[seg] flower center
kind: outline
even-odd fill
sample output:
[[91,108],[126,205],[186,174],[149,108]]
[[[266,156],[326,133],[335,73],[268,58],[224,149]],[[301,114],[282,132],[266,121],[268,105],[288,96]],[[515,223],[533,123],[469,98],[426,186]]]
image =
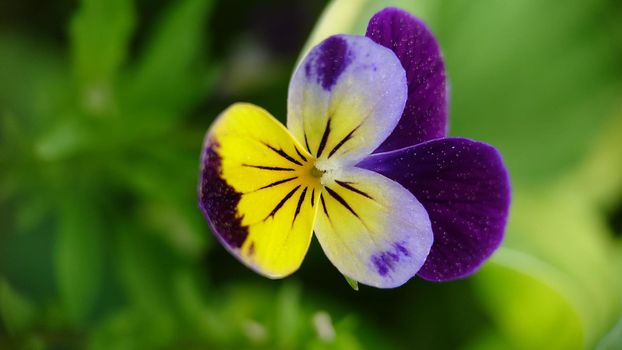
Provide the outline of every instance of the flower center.
[[317,178],[321,178],[325,172],[325,171],[317,169],[315,166],[313,166],[310,172],[313,177]]

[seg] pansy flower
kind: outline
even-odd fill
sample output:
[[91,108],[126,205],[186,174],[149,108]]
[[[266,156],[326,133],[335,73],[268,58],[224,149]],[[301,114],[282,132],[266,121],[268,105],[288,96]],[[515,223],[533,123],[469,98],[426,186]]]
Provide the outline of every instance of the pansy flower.
[[233,255],[260,274],[272,278],[281,278],[295,272],[302,262],[314,233],[328,258],[344,276],[367,285],[383,288],[400,286],[415,275],[431,281],[445,281],[464,277],[474,272],[501,243],[508,213],[510,193],[508,175],[499,153],[490,145],[462,138],[447,138],[447,102],[444,64],[435,38],[423,23],[403,10],[387,8],[373,16],[369,23],[366,36],[344,35],[331,36],[312,49],[296,69],[289,86],[287,129],[265,110],[252,104],[237,103],[225,110],[208,130],[201,159],[199,204],[214,234]]

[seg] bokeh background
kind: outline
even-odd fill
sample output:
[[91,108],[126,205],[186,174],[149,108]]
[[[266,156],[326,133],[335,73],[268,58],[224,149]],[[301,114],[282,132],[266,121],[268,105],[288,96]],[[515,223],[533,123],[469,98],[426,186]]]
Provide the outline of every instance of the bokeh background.
[[[622,349],[622,2],[616,0],[516,1],[492,0],[419,0],[415,1],[191,0],[1,0],[0,11],[0,349]],[[474,277],[441,284],[414,279],[396,290],[351,289],[314,242],[300,271],[285,280],[273,281],[259,277],[232,258],[213,238],[196,205],[196,188],[201,140],[214,117],[235,100],[260,104],[284,121],[288,81],[299,57],[312,44],[332,33],[362,34],[369,16],[386,5],[397,5],[424,19],[437,35],[445,56],[451,89],[451,134],[483,140],[498,146],[510,168],[513,186],[513,203],[505,243]]]

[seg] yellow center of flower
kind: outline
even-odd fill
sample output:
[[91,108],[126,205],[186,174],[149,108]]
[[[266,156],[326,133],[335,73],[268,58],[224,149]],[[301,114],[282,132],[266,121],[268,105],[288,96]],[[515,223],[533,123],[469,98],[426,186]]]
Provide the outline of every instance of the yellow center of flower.
[[317,169],[315,166],[311,169],[311,174],[312,176],[317,178],[321,178],[325,171]]

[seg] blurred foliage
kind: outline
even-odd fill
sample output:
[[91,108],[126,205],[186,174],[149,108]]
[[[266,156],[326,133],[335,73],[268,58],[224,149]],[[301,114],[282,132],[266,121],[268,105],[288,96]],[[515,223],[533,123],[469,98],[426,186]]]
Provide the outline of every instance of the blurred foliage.
[[[191,0],[169,1],[87,0],[49,4],[32,0],[2,2],[0,13],[0,348],[185,349],[325,349],[421,348],[450,349],[622,349],[622,17],[622,4],[611,0],[553,2],[482,0],[334,0],[319,17],[324,2],[272,0],[264,2]],[[326,260],[315,242],[300,272],[284,281],[265,280],[240,265],[215,243],[195,204],[198,160],[203,134],[215,116],[234,100],[252,101],[284,119],[288,81],[307,35],[311,32],[306,48],[333,33],[363,34],[369,16],[386,5],[401,6],[425,20],[437,34],[446,57],[451,89],[451,134],[481,139],[499,147],[511,169],[515,197],[505,244],[473,278],[441,285],[415,280],[396,290],[352,289]]]

